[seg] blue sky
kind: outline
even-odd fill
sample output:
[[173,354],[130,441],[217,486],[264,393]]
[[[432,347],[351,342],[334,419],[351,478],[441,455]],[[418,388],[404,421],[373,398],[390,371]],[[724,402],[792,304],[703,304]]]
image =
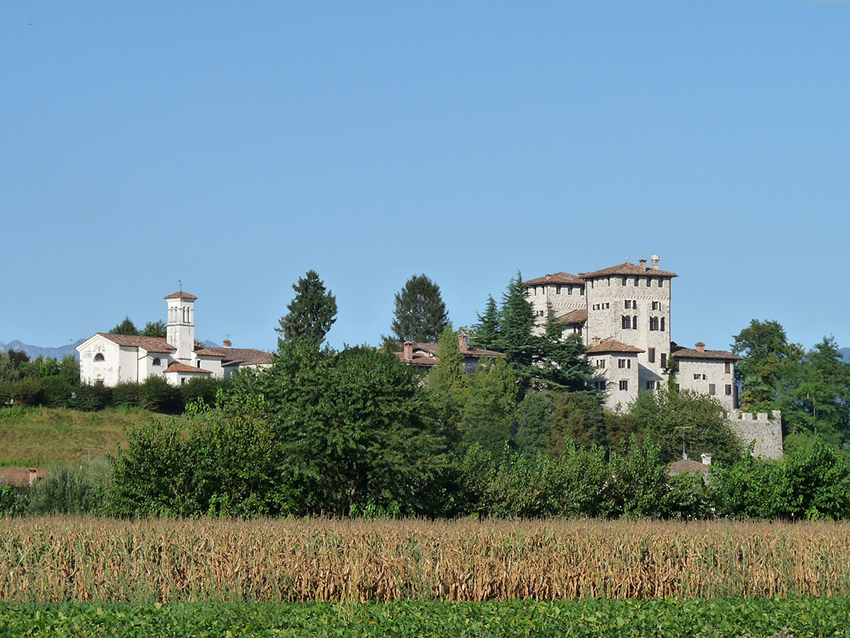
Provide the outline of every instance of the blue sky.
[[235,346],[274,349],[276,324],[292,297],[291,283],[314,268],[337,297],[340,315],[328,338],[332,345],[377,343],[392,321],[393,296],[413,274],[425,273],[439,284],[455,326],[472,324],[489,294],[498,297],[518,269],[526,279],[557,271],[592,271],[659,252],[663,269],[675,271],[672,336],[679,344],[726,348],[752,318],[779,320],[791,340],[810,347],[827,334],[850,346],[847,258],[850,177],[850,2],[443,2],[423,3],[257,2],[8,2],[0,5],[0,264],[5,290],[0,310],[0,339],[54,347],[110,329],[127,314],[138,324],[166,318],[164,296],[182,287],[196,296],[196,336],[220,343],[229,333]]

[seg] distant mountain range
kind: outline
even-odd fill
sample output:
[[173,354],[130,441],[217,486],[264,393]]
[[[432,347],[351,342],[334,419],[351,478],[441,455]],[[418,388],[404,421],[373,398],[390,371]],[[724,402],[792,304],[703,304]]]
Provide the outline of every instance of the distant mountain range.
[[76,350],[76,346],[84,342],[86,339],[81,339],[73,343],[59,347],[43,347],[25,344],[17,340],[6,343],[0,342],[0,352],[4,352],[8,350],[23,351],[32,359],[39,357],[62,359],[65,355],[70,354],[79,359],[79,354]]
[[850,362],[850,348],[842,348],[837,351],[843,356],[844,360]]
[[[61,347],[43,347],[25,344],[17,340],[6,343],[0,342],[0,353],[9,350],[21,351],[25,352],[30,359],[34,359],[40,356],[48,358],[62,359],[65,355],[70,354],[79,360],[79,354],[75,348],[87,339],[79,339],[78,341]],[[204,341],[203,345],[207,347],[219,347],[217,343],[210,341]]]

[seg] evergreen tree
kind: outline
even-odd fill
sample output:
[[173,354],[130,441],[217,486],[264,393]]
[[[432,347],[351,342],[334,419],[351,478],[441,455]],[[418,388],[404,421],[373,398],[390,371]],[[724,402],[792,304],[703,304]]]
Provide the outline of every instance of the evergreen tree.
[[296,295],[287,307],[289,313],[279,320],[280,327],[275,329],[283,338],[279,337],[279,346],[284,342],[291,342],[297,340],[303,340],[321,344],[333,324],[336,320],[337,308],[335,297],[325,287],[322,281],[314,270],[309,270],[304,277],[300,277],[297,283],[292,286]]
[[564,337],[566,324],[557,320],[550,303],[547,308],[547,321],[544,334],[540,340],[537,362],[541,375],[547,386],[553,389],[564,389],[574,391],[586,391],[588,382],[592,375],[592,369],[585,355],[586,349],[579,333],[571,333]]
[[515,278],[511,280],[506,291],[503,295],[503,299],[498,337],[494,345],[496,350],[505,353],[507,362],[513,370],[519,381],[525,385],[533,373],[531,369],[538,344],[532,332],[535,324],[533,307],[526,297],[526,290],[519,272]]
[[147,322],[144,328],[141,332],[141,336],[150,337],[166,338],[167,334],[167,325],[161,320],[154,322]]
[[500,322],[500,314],[496,302],[490,294],[488,297],[483,315],[477,314],[479,322],[472,327],[470,338],[471,343],[474,347],[485,348],[492,348],[498,342]]
[[391,325],[392,336],[399,342],[409,341],[418,342],[435,342],[448,323],[448,315],[438,285],[423,274],[410,277],[400,292],[395,295],[394,318]]
[[109,334],[139,336],[140,332],[130,318],[127,315],[123,321],[122,321],[109,331]]

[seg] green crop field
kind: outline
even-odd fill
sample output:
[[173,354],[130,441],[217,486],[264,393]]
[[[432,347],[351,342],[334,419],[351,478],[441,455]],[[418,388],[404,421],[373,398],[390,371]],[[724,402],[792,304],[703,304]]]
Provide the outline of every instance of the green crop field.
[[635,600],[614,601],[601,599],[548,602],[521,601],[468,603],[408,602],[388,603],[320,603],[258,604],[187,603],[166,605],[8,604],[0,608],[0,636],[66,636],[76,638],[92,636],[144,637],[177,636],[284,636],[318,638],[329,636],[396,636],[403,637],[436,636],[449,638],[510,636],[593,637],[622,638],[652,636],[730,638],[744,637],[800,638],[850,635],[850,601],[846,598],[787,598],[783,599]]

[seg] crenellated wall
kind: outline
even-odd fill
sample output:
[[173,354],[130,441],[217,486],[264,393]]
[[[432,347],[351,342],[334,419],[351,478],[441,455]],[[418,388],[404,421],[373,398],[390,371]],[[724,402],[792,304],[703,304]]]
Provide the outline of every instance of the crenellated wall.
[[781,425],[781,412],[776,410],[769,414],[765,413],[752,414],[733,409],[730,413],[730,426],[746,447],[755,439],[753,454],[756,458],[760,456],[769,459],[780,459],[783,455],[783,447]]

